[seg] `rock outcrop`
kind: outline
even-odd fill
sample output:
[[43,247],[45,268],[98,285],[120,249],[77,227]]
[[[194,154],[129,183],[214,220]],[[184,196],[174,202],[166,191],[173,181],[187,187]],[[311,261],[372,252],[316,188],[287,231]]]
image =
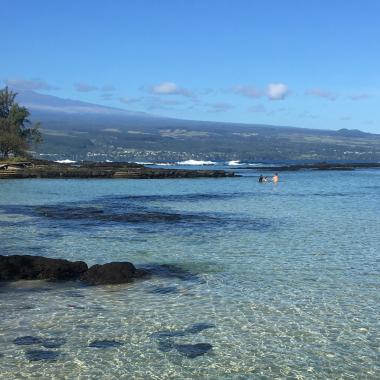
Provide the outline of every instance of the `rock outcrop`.
[[81,261],[73,262],[62,259],[56,259],[37,256],[22,255],[4,256],[0,255],[0,281],[33,280],[75,280],[88,270],[87,264]]
[[126,262],[111,262],[106,264],[100,265],[95,265],[91,267],[81,276],[81,280],[90,285],[118,284],[130,282],[136,277],[136,269],[132,263]]
[[[85,262],[81,261],[72,262],[67,260],[61,259],[48,258],[40,256],[20,255],[6,256],[0,255],[0,282],[24,280],[50,280],[54,281],[79,280],[88,285],[122,284],[130,282],[138,278],[154,276],[172,277],[180,279],[184,281],[199,281],[197,276],[173,265],[161,265],[163,266],[152,265],[137,269],[131,262],[112,262],[100,265],[100,264],[93,265],[89,269]],[[170,288],[163,291],[165,294],[174,290]]]

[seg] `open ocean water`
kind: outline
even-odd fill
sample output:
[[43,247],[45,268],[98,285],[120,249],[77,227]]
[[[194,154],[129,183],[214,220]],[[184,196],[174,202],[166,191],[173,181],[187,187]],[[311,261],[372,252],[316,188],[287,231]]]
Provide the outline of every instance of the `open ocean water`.
[[90,264],[129,260],[139,267],[159,268],[159,275],[126,285],[86,287],[78,283],[24,282],[0,284],[0,379],[330,379],[380,379],[380,170],[353,171],[280,173],[280,184],[258,184],[256,173],[239,178],[164,180],[1,180],[0,185],[0,254],[29,254],[85,261]]

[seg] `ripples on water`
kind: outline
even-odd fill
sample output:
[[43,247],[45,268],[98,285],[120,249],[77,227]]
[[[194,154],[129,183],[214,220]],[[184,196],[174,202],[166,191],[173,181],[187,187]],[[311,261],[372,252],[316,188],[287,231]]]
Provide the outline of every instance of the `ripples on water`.
[[148,267],[156,273],[151,279],[120,286],[86,287],[77,283],[18,282],[0,285],[0,372],[3,379],[101,378],[108,379],[132,378],[137,379],[258,379],[289,378],[322,379],[379,378],[380,244],[379,232],[380,176],[374,170],[336,173],[284,173],[278,186],[257,184],[256,178],[134,181],[46,180],[5,181],[0,182],[0,207],[1,251],[7,254],[34,254],[86,261],[90,264],[119,260],[129,260],[141,267]]

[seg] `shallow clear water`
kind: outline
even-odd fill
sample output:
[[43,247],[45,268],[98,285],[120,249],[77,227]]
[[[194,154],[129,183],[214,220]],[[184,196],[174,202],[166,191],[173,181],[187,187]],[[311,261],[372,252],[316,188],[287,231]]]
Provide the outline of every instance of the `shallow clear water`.
[[[240,178],[169,180],[12,180],[0,182],[0,248],[3,254],[31,254],[85,261],[89,264],[126,260],[140,266],[170,264],[165,275],[120,286],[85,287],[75,283],[19,282],[0,285],[0,377],[6,379],[292,379],[375,379],[380,377],[380,253],[380,172],[363,170],[352,172],[311,172],[283,173],[279,185],[257,183],[257,173]],[[41,340],[33,344],[16,344],[14,339],[30,335]]]

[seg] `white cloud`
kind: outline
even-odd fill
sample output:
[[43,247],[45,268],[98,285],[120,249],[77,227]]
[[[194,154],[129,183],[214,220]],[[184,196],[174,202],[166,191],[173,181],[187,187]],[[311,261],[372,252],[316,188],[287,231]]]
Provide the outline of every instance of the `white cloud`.
[[150,90],[151,93],[159,95],[176,95],[189,96],[193,96],[191,92],[185,88],[179,87],[176,83],[172,82],[162,82],[162,83],[152,86]]
[[272,100],[281,100],[285,99],[289,92],[288,86],[282,83],[272,83],[267,86],[267,90],[266,93],[269,99]]
[[53,90],[58,88],[43,81],[36,79],[36,80],[14,79],[7,79],[3,81],[7,86],[11,87],[17,90],[31,90],[29,91],[38,90]]

